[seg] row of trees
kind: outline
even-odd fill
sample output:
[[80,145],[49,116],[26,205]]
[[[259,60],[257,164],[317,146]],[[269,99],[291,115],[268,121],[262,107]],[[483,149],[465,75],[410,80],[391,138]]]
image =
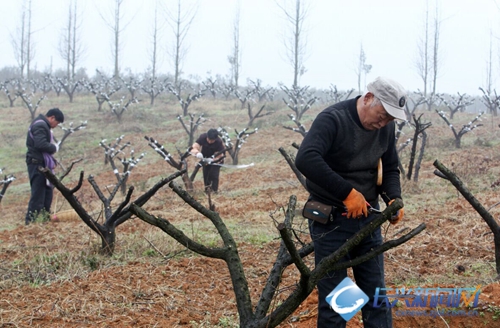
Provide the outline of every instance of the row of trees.
[[[173,0],[168,4],[156,0],[151,16],[150,41],[147,58],[149,65],[148,74],[153,82],[160,78],[159,66],[162,61],[162,37],[165,33],[165,26],[169,27],[169,41],[166,48],[166,53],[171,64],[171,74],[173,86],[180,92],[183,65],[189,47],[186,43],[186,38],[196,17],[198,4]],[[426,103],[429,111],[438,98],[438,80],[442,67],[440,37],[443,21],[438,5],[426,2],[421,36],[417,41],[417,51],[414,63],[416,72],[422,81],[421,93],[427,99]],[[283,41],[286,58],[291,67],[293,76],[291,86],[295,88],[300,86],[300,77],[307,72],[306,61],[314,47],[308,44],[307,31],[307,24],[310,18],[310,3],[303,0],[276,0],[276,4],[284,19],[284,30]],[[81,0],[69,0],[66,18],[61,20],[62,24],[57,50],[64,63],[64,77],[69,81],[76,81],[79,69],[88,50],[83,41],[82,35],[85,27],[81,7]],[[36,54],[36,44],[35,40],[37,27],[33,26],[33,14],[37,13],[33,8],[33,0],[22,0],[19,20],[15,33],[11,33],[11,41],[17,63],[16,71],[21,78],[31,79],[35,73],[33,66]],[[124,0],[113,0],[107,12],[99,12],[100,17],[112,35],[111,56],[113,62],[111,75],[117,79],[125,74],[120,66],[124,33],[133,19],[125,15],[128,3]],[[232,24],[232,37],[230,50],[227,58],[230,68],[227,83],[238,89],[240,84],[242,61],[241,34],[241,16],[240,7],[238,2]],[[361,43],[358,59],[353,68],[357,77],[357,88],[360,93],[373,66],[368,63],[366,50]],[[492,46],[490,43],[490,56],[487,67],[487,80],[483,92],[490,98],[495,94],[493,86]]]
[[[198,3],[188,4],[180,0],[176,0],[169,5],[156,0],[151,22],[151,41],[149,51],[149,73],[154,81],[159,74],[158,68],[162,59],[160,55],[161,39],[166,24],[170,27],[171,40],[166,48],[172,67],[173,85],[177,87],[181,79],[183,63],[188,49],[185,41],[197,12]],[[66,19],[61,28],[61,33],[58,48],[59,55],[65,61],[65,78],[69,80],[75,80],[78,68],[85,56],[87,49],[82,40],[82,36],[84,28],[79,0],[69,0]],[[16,31],[11,36],[11,41],[20,77],[30,79],[33,75],[33,64],[36,54],[35,33],[37,28],[33,26],[33,0],[23,0],[21,4],[20,17]],[[293,10],[289,5],[289,1],[284,0],[278,3],[287,20],[293,35],[287,37],[285,42],[288,56],[294,72],[293,86],[298,86],[298,77],[306,72],[303,64],[306,48],[303,37],[302,26],[307,15],[307,10],[303,4],[304,0],[294,0]],[[114,0],[112,8],[107,12],[99,12],[100,16],[112,35],[111,52],[113,63],[113,77],[119,78],[123,73],[120,66],[122,51],[123,35],[125,30],[133,18],[127,20],[125,16],[125,0]],[[227,59],[230,66],[230,82],[238,89],[242,61],[240,41],[240,9],[238,4],[232,28],[233,30],[232,47]]]

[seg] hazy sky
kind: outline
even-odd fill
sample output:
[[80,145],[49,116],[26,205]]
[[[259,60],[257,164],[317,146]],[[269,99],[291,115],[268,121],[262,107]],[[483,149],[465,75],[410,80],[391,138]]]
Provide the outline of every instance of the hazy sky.
[[[366,82],[382,75],[398,80],[411,92],[423,86],[415,68],[418,40],[424,33],[423,25],[426,0],[306,0],[310,4],[304,32],[309,51],[305,64],[307,71],[301,78],[300,85],[324,88],[334,85],[341,89],[357,88],[356,66],[361,44],[367,57],[367,63],[373,66]],[[487,64],[490,48],[490,32],[492,33],[494,70],[499,73],[500,10],[494,0],[437,0],[441,19],[440,54],[441,63],[438,80],[438,92],[479,94],[478,87],[485,85]],[[273,0],[241,0],[240,39],[242,51],[242,67],[240,85],[246,85],[246,79],[261,79],[264,85],[278,86],[279,81],[291,86],[293,80],[292,68],[286,59],[283,36],[286,26],[282,12]],[[229,75],[229,66],[227,58],[232,48],[232,36],[237,0],[198,0],[198,10],[185,42],[188,48],[183,67],[184,77],[196,75],[204,79],[208,76]],[[57,49],[67,17],[69,0],[32,0],[35,53],[34,65],[40,70],[65,67]],[[150,65],[149,54],[154,6],[155,0],[125,0],[123,5],[125,29],[122,34],[121,71],[128,67],[135,73],[142,73]],[[87,49],[81,64],[91,76],[97,67],[110,73],[113,67],[111,52],[112,33],[101,16],[111,15],[114,0],[79,0],[83,22],[81,27],[82,43]],[[1,9],[0,16],[0,67],[16,64],[11,40],[19,25],[22,0],[0,0]],[[165,25],[162,44],[164,48],[173,41],[171,28]],[[166,55],[159,71],[164,73],[172,72],[172,66]],[[500,83],[500,74],[494,73],[495,82]],[[177,0],[161,0],[167,4],[174,4]],[[429,0],[432,9],[437,1]],[[194,0],[181,0],[187,5]]]

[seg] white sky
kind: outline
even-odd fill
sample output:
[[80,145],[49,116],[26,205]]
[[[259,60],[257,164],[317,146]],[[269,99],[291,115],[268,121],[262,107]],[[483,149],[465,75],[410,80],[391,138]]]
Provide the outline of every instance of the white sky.
[[[373,66],[367,80],[383,75],[399,81],[410,91],[423,88],[415,67],[418,39],[422,36],[425,5],[425,0],[307,0],[311,6],[305,23],[307,28],[305,35],[309,50],[305,64],[307,71],[301,78],[300,84],[320,88],[336,85],[340,89],[357,88],[357,78],[354,70],[362,43],[368,63]],[[479,94],[478,87],[485,86],[487,64],[490,46],[490,30],[493,34],[493,58],[496,83],[500,82],[499,66],[500,10],[494,0],[437,0],[442,19],[440,48],[441,65],[438,80],[438,92]],[[290,86],[293,81],[292,67],[286,60],[283,33],[286,25],[281,11],[273,0],[241,0],[241,16],[240,39],[242,51],[242,70],[240,85],[246,85],[246,79],[261,79],[264,85],[276,86],[280,81]],[[229,75],[228,57],[232,47],[233,24],[238,0],[198,0],[199,7],[185,42],[189,49],[183,65],[184,77],[196,75],[203,79],[209,76]],[[69,0],[32,0],[36,68],[42,70],[49,67],[62,68],[64,63],[56,49],[66,22]],[[123,21],[128,23],[122,37],[121,69],[129,68],[135,73],[143,73],[150,64],[149,57],[154,0],[125,0],[123,8],[126,12]],[[86,67],[89,75],[93,75],[96,67],[110,73],[113,67],[111,52],[112,33],[99,14],[110,14],[114,0],[79,0],[83,22],[81,29],[86,54],[80,66]],[[22,0],[0,0],[0,67],[16,64],[11,39],[19,25]],[[163,33],[163,47],[174,40],[168,24]],[[166,56],[160,69],[162,73],[173,72]],[[160,2],[173,4],[177,0],[164,0]],[[434,7],[435,0],[429,0],[430,8]],[[181,0],[187,4],[195,0]]]

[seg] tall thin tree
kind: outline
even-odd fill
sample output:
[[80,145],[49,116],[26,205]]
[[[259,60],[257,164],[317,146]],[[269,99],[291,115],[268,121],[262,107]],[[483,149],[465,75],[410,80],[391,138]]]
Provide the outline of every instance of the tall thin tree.
[[34,46],[32,36],[33,32],[32,27],[32,0],[23,0],[21,7],[21,15],[15,35],[11,34],[11,42],[14,50],[14,54],[17,62],[21,78],[30,78],[30,74],[31,62],[34,57]]
[[240,36],[240,1],[238,1],[236,9],[236,13],[235,18],[233,22],[233,39],[232,37],[233,44],[231,53],[228,57],[228,59],[230,66],[231,75],[231,79],[235,89],[238,89],[239,78],[240,74],[241,64],[241,59]]
[[158,18],[159,10],[159,2],[160,1],[156,0],[154,10],[154,17],[152,22],[151,31],[150,55],[151,73],[151,81],[155,81],[157,77],[157,71],[160,59],[159,54],[159,43],[162,26],[159,22],[159,16]]
[[425,97],[428,110],[431,110],[432,106],[436,100],[437,83],[438,75],[441,66],[439,41],[440,39],[441,20],[438,5],[435,5],[435,12],[432,18],[429,17],[429,2],[426,0],[426,6],[424,24],[424,30],[423,37],[418,41],[417,48],[418,50],[415,65],[416,63],[417,72],[423,83],[423,96]]
[[290,0],[282,0],[282,4],[277,1],[279,8],[283,11],[287,25],[291,29],[285,32],[284,42],[286,50],[286,54],[289,61],[293,68],[293,87],[298,87],[299,79],[306,71],[304,64],[306,59],[307,51],[307,45],[306,38],[304,34],[304,23],[308,15],[309,9],[305,4],[305,0],[294,0],[294,6],[290,5]]
[[174,85],[179,94],[181,90],[180,83],[180,77],[182,73],[182,66],[187,50],[185,46],[185,40],[196,14],[197,5],[195,4],[185,7],[186,1],[176,0],[175,8],[166,7],[167,22],[170,26],[174,35],[174,40],[172,45],[168,48],[167,52],[172,62],[174,71]]
[[358,88],[358,92],[361,93],[362,91],[362,76],[364,79],[363,84],[363,88],[364,90],[364,85],[366,82],[366,75],[371,71],[372,65],[367,64],[366,61],[367,57],[362,44],[361,43],[360,50],[360,51],[358,59],[355,70],[357,77]]
[[120,77],[120,58],[122,47],[122,35],[127,25],[133,20],[133,16],[127,23],[123,24],[123,20],[125,17],[124,12],[122,7],[125,1],[126,0],[114,0],[114,7],[112,10],[112,18],[110,21],[109,17],[110,15],[99,12],[101,17],[105,23],[111,30],[113,34],[112,51],[112,55],[114,66],[113,77],[118,78]]
[[68,18],[62,33],[59,46],[59,53],[61,57],[66,63],[66,75],[69,81],[73,81],[75,78],[77,64],[83,57],[85,50],[81,42],[81,20],[79,19],[78,4],[78,0],[70,0],[68,7]]

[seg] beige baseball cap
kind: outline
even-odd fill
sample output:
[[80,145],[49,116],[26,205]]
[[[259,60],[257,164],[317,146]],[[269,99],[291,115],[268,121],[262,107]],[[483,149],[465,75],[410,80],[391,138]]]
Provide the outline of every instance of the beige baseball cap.
[[397,82],[391,79],[383,77],[377,77],[375,80],[367,85],[367,90],[375,95],[381,101],[383,106],[387,113],[396,118],[402,120],[407,120],[406,115],[404,110],[406,102],[406,92],[402,86]]

